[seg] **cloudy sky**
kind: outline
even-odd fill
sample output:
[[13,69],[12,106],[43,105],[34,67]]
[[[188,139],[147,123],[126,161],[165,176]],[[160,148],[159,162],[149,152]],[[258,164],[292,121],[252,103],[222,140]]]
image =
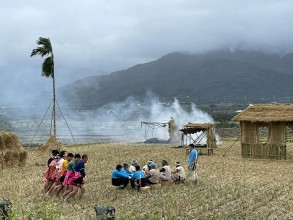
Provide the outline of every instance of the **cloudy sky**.
[[248,49],[258,49],[282,53],[293,52],[293,30],[292,26],[293,14],[293,0],[165,0],[61,0],[42,1],[38,0],[1,0],[0,15],[0,80],[0,102],[30,96],[51,88],[51,80],[40,76],[42,58],[30,58],[30,53],[36,46],[36,40],[40,37],[50,37],[54,52],[56,81],[58,87],[89,75],[103,74],[127,68],[133,65],[150,61],[158,58],[168,53],[178,51],[195,53],[201,51],[224,47]]

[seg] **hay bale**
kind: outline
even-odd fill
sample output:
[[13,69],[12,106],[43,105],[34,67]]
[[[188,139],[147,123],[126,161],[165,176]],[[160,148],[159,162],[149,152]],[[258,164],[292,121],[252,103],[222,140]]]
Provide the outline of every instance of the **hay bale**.
[[18,140],[18,139],[14,133],[6,132],[2,132],[2,138],[4,145],[6,149],[11,149],[20,150],[22,146]]
[[19,152],[19,164],[20,166],[24,166],[26,163],[26,161],[28,156],[28,152],[24,150],[23,150]]
[[43,145],[39,147],[37,151],[42,154],[45,152],[49,153],[49,155],[51,155],[51,151],[55,149],[59,150],[59,151],[63,150],[67,150],[66,149],[62,143],[57,139],[55,135],[52,135]]
[[19,151],[23,149],[23,147],[15,133],[7,132],[0,132],[0,149],[1,151],[9,149],[13,149]]
[[4,155],[5,160],[5,164],[11,167],[18,165],[19,165],[19,162],[20,158],[19,153],[15,150],[7,150],[5,153],[5,157]]
[[28,154],[23,147],[16,134],[9,132],[0,132],[0,156],[1,164],[2,168],[7,167],[22,165],[25,165],[26,160]]
[[0,151],[0,165],[1,169],[3,169],[5,164],[4,152],[2,151]]
[[6,149],[5,146],[3,138],[1,134],[3,133],[0,133],[0,151],[4,151]]

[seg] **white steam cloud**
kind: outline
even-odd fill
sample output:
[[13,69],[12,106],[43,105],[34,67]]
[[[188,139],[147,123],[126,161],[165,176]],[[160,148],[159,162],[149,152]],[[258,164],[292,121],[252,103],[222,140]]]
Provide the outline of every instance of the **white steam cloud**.
[[[128,97],[124,102],[110,103],[94,111],[74,112],[65,110],[64,115],[72,132],[76,142],[95,142],[111,140],[115,140],[133,142],[144,142],[146,139],[155,138],[162,140],[169,140],[168,126],[164,127],[156,127],[153,129],[141,125],[141,122],[147,122],[168,123],[173,116],[178,129],[180,129],[189,122],[196,123],[213,123],[212,117],[197,108],[193,103],[188,106],[182,106],[176,98],[172,103],[162,103],[156,96],[149,92],[143,102],[139,101],[132,97]],[[57,122],[57,135],[62,142],[69,143],[73,142],[69,131],[63,118],[59,115]],[[48,130],[50,124],[50,120],[44,121],[42,130]]]

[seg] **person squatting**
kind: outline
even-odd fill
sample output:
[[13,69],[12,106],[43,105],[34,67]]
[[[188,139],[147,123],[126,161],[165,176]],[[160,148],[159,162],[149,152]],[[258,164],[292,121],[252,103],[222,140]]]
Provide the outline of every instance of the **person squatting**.
[[42,192],[48,196],[54,194],[66,203],[70,198],[74,198],[76,194],[78,199],[82,198],[85,192],[84,179],[86,175],[85,170],[85,164],[88,160],[87,154],[80,155],[79,153],[74,155],[65,151],[52,150],[52,157],[48,159],[47,168],[46,172],[44,174],[44,184]]

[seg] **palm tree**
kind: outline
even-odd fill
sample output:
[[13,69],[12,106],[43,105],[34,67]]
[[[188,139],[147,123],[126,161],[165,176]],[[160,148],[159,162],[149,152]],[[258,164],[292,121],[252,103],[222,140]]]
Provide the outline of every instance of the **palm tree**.
[[41,75],[45,77],[51,77],[53,80],[53,120],[54,134],[56,137],[56,103],[55,86],[54,67],[54,58],[53,51],[50,40],[49,38],[45,38],[39,37],[39,38],[36,42],[39,46],[35,49],[32,50],[30,57],[34,56],[39,55],[42,57],[46,56],[46,57],[42,65],[42,73]]

